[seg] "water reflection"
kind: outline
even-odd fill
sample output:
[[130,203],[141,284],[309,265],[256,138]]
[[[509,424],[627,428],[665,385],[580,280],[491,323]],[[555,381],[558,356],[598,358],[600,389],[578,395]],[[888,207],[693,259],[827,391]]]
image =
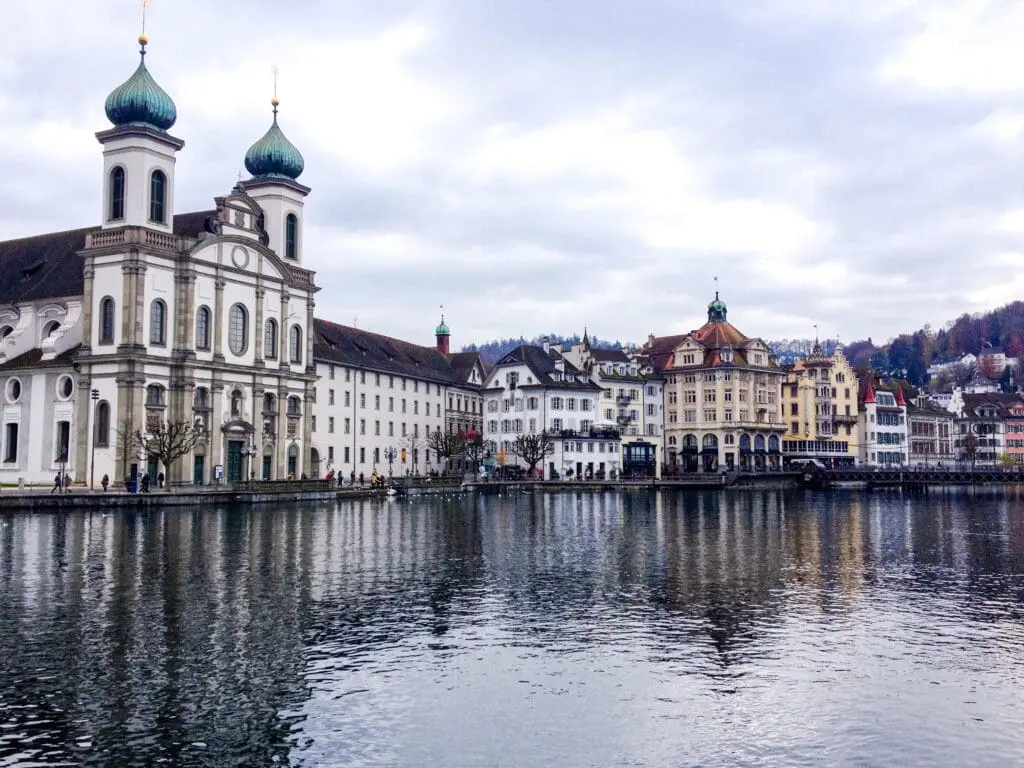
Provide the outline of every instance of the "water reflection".
[[1006,764],[1024,759],[1018,686],[1024,679],[1024,502],[1011,492],[914,496],[899,495],[746,493],[514,495],[246,510],[232,509],[113,515],[14,515],[0,521],[0,763],[14,765],[422,765],[664,765],[801,763]]

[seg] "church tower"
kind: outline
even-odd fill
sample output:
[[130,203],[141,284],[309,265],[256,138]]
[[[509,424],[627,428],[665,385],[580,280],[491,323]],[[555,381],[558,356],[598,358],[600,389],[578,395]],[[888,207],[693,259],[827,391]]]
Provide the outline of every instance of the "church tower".
[[176,107],[167,93],[154,81],[145,64],[147,37],[139,35],[140,63],[130,78],[111,92],[105,103],[106,115],[114,127],[97,133],[96,137],[103,146],[104,169],[102,227],[108,229],[129,226],[140,226],[173,233],[174,172],[177,153],[185,143],[167,132],[177,120]]
[[287,263],[301,265],[304,257],[302,246],[303,236],[303,206],[310,189],[296,181],[304,169],[304,160],[300,152],[285,136],[278,124],[278,98],[272,98],[273,120],[269,130],[246,151],[244,163],[252,177],[240,184],[245,192],[259,204],[264,213],[263,227],[269,239],[268,246]]

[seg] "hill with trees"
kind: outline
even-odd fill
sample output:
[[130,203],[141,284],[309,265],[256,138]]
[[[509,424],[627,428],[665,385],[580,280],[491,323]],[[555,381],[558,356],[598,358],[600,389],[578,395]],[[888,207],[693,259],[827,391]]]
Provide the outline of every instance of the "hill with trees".
[[[493,340],[479,344],[470,344],[463,347],[461,351],[466,352],[480,352],[483,359],[487,364],[492,364],[517,347],[524,344],[542,346],[545,336],[541,335],[530,339],[524,337]],[[582,338],[578,333],[571,336],[565,336],[558,334],[552,333],[546,335],[552,346],[562,345],[567,347],[580,342]],[[601,348],[621,349],[628,346],[619,341],[602,340],[590,335],[589,342],[592,347]]]

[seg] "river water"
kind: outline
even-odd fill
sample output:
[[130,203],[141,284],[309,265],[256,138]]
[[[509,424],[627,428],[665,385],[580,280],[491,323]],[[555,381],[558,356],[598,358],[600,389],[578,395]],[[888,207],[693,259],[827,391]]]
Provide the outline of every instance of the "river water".
[[1011,491],[931,495],[761,492],[518,495],[141,513],[0,516],[0,766],[269,766],[387,766],[1024,765],[1024,496]]

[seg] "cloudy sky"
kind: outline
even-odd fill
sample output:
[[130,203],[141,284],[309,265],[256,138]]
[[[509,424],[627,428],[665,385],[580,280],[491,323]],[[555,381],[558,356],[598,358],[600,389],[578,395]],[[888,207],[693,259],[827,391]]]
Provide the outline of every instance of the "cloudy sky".
[[[318,271],[320,316],[428,344],[443,303],[456,345],[503,336],[589,330],[601,337],[634,340],[697,328],[717,278],[732,319],[747,334],[775,338],[810,336],[816,322],[826,336],[879,339],[1014,300],[1024,292],[1020,253],[1024,226],[1024,3],[1018,0],[355,0],[154,0],[148,19],[150,70],[177,103],[179,120],[171,132],[187,141],[178,161],[176,211],[202,210],[236,182],[245,150],[270,124],[271,64],[280,67],[281,126],[306,157],[306,265]],[[4,5],[7,32],[0,58],[0,160],[7,182],[0,187],[0,238],[87,225],[100,217],[100,148],[92,134],[107,126],[102,101],[136,67],[139,8],[135,0],[55,0]]]

